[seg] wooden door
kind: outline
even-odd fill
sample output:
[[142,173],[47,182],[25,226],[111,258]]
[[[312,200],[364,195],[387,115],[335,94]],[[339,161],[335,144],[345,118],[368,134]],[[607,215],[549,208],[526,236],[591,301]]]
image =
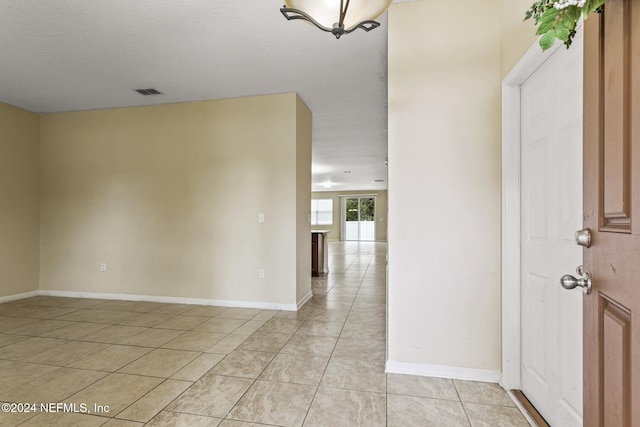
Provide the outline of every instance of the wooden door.
[[558,49],[521,87],[521,349],[521,390],[551,426],[581,427],[583,423],[582,377],[582,293],[577,290],[570,292],[558,287],[558,278],[582,263],[582,250],[574,243],[574,232],[582,226],[583,201],[582,197],[583,181],[581,161],[572,162],[568,159],[582,159],[583,139],[583,92],[582,30],[575,39],[573,49]]
[[603,15],[592,15],[585,23],[584,122],[584,224],[593,231],[592,247],[584,249],[584,268],[592,274],[593,292],[584,298],[584,426],[640,426],[640,0],[607,0]]

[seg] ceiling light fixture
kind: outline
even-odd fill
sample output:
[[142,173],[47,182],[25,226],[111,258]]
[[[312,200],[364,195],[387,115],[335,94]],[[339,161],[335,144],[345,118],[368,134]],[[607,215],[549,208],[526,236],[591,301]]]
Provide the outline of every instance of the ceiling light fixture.
[[310,22],[323,31],[333,33],[338,40],[343,34],[348,34],[360,28],[367,32],[381,26],[375,20],[386,11],[393,1],[390,0],[286,0],[284,5],[280,10],[287,20],[301,19]]

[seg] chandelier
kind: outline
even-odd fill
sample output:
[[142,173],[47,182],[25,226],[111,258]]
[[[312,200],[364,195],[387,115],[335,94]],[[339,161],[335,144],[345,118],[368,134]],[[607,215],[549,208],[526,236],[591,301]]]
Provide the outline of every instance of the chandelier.
[[386,11],[393,0],[285,0],[285,4],[280,10],[287,20],[294,20],[299,19],[307,21],[313,24],[323,31],[333,33],[338,39],[344,34],[348,34],[359,28],[368,32],[380,26],[375,20]]

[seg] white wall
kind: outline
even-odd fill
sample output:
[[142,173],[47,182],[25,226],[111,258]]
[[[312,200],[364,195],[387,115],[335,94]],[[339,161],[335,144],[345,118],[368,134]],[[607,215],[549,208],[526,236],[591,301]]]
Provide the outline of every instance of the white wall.
[[478,379],[496,379],[501,366],[500,319],[500,46],[500,1],[461,0],[453,2],[424,0],[393,5],[389,13],[389,231],[388,370],[406,369],[415,373],[436,374],[441,371],[452,377],[463,372]]

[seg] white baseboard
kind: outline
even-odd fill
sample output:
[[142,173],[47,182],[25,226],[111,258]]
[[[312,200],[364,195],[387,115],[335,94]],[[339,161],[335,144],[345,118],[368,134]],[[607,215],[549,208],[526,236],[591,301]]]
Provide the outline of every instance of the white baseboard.
[[309,291],[305,296],[298,301],[296,311],[300,309],[308,300],[312,298],[313,294],[312,291]]
[[1,297],[0,298],[0,303],[2,303],[14,301],[32,297],[40,295],[40,291],[36,290],[18,294]]
[[283,304],[263,302],[224,300],[176,297],[156,296],[140,295],[81,292],[57,291],[53,290],[42,290],[34,295],[80,298],[89,298],[115,300],[134,301],[183,304],[243,308],[250,308],[274,310],[297,311],[297,304]]
[[386,373],[392,373],[432,377],[485,382],[495,383],[499,383],[501,379],[501,372],[449,366],[408,363],[388,360],[386,363]]

